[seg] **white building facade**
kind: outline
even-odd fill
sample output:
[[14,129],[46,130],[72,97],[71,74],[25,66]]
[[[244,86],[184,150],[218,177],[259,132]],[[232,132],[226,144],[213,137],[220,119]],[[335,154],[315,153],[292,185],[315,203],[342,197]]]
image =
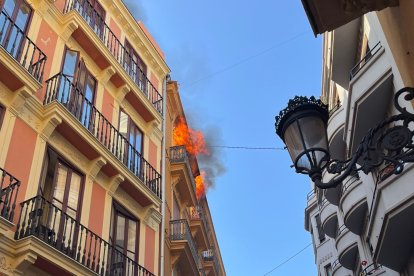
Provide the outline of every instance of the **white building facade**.
[[[373,275],[407,276],[414,275],[414,175],[413,164],[406,164],[403,172],[398,175],[387,175],[393,166],[385,164],[367,175],[362,172],[349,177],[335,188],[324,190],[315,189],[308,194],[305,216],[305,229],[311,233],[314,247],[315,261],[320,276]],[[402,69],[400,60],[396,62],[395,41],[390,41],[390,36],[385,34],[384,27],[378,12],[370,12],[329,32],[324,33],[323,41],[322,100],[329,105],[330,112],[328,127],[328,134],[331,157],[340,160],[346,160],[350,157],[368,131],[386,118],[397,113],[393,102],[395,93],[402,88],[410,85],[402,76],[401,69],[406,74],[406,68]],[[329,181],[333,176],[325,172],[323,176],[324,183]],[[413,105],[408,102],[404,105],[412,113]],[[414,53],[407,52],[408,57]]]

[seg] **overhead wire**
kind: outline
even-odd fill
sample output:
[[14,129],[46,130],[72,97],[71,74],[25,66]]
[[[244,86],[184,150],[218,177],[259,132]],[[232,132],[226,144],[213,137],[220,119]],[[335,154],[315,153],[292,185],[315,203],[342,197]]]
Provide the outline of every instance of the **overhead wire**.
[[309,243],[309,244],[293,255],[285,260],[268,272],[263,275],[264,276],[268,275],[276,270],[294,258],[304,251],[313,244],[311,243]]
[[246,57],[236,62],[221,69],[206,75],[194,81],[187,84],[185,82],[180,84],[181,87],[187,87],[185,88],[191,87],[203,80],[208,79],[225,72],[230,70],[257,57],[258,57],[267,53],[274,49],[282,46],[289,43],[310,32],[309,30],[297,34],[268,48],[256,53]]
[[257,147],[239,146],[233,146],[215,145],[207,145],[207,147],[214,148],[219,148],[232,149],[236,149],[253,150],[285,150],[285,148],[277,147]]

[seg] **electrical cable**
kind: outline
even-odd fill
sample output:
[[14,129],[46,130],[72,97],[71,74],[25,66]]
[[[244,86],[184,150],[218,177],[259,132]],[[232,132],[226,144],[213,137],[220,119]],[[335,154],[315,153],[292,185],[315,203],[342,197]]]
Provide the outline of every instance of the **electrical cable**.
[[309,244],[305,247],[290,257],[288,258],[284,261],[271,270],[265,274],[264,275],[264,276],[268,275],[277,269],[291,260],[297,256],[313,244],[311,243]]
[[233,149],[237,149],[254,150],[285,150],[285,148],[271,147],[257,147],[239,146],[229,146],[211,145],[207,145],[207,147],[214,148],[220,148]]
[[311,31],[304,31],[293,36],[286,40],[280,42],[268,48],[254,54],[246,57],[236,62],[217,71],[211,73],[192,82],[187,84],[182,82],[179,86],[188,88],[193,86],[199,82],[213,77],[219,74],[223,73],[232,69],[257,57],[267,53],[274,49],[282,46],[290,42],[295,40],[304,35],[310,32]]

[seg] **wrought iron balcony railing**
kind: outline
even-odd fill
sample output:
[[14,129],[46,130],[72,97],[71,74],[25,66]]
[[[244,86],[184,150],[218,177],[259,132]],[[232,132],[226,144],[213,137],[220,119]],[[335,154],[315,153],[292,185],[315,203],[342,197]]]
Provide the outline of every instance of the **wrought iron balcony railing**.
[[141,91],[157,111],[162,114],[163,112],[163,100],[162,96],[148,78],[146,74],[142,69],[138,61],[126,50],[124,46],[106,23],[104,18],[95,10],[95,6],[91,4],[88,0],[67,0],[64,9],[64,13],[74,10],[80,14],[102,42],[116,60],[123,68],[124,70],[140,89]]
[[153,274],[110,244],[81,224],[77,219],[70,216],[55,205],[41,196],[37,196],[21,203],[21,211],[14,238],[17,240],[31,236],[36,237],[48,245],[56,249],[86,268],[94,272],[99,275],[123,275],[146,276],[153,276]]
[[170,221],[170,234],[169,236],[171,241],[183,241],[183,240],[187,241],[191,252],[197,267],[201,267],[198,265],[200,264],[195,243],[192,236],[190,228],[186,219],[180,219],[178,220],[174,220]]
[[0,178],[1,176],[0,183],[0,216],[9,221],[13,222],[15,207],[20,185],[20,181],[6,171],[0,167]]
[[202,208],[198,206],[199,207],[189,207],[189,216],[190,220],[199,220],[202,222],[207,233],[208,238],[210,234],[210,229],[208,225],[207,220],[203,211]]
[[33,41],[29,38],[27,36],[25,32],[19,28],[5,10],[2,10],[0,14],[0,45],[7,52],[39,82],[41,83],[43,78],[44,69],[47,57]]
[[161,175],[151,166],[128,140],[111,124],[85,96],[81,90],[73,83],[72,78],[60,73],[46,81],[46,95],[43,103],[46,105],[54,101],[61,103],[92,135],[137,177],[155,194],[161,198]]
[[382,265],[375,263],[371,263],[373,264],[368,265],[361,273],[362,276],[374,275],[376,273],[381,271],[382,269]]
[[382,49],[382,46],[379,41],[371,50],[367,52],[365,56],[351,69],[350,76],[350,80],[352,80],[358,73],[367,63],[370,59],[374,56]]
[[203,250],[202,254],[201,254],[204,261],[213,261],[214,255],[214,251],[211,249],[208,250],[204,251]]
[[183,163],[186,165],[192,184],[194,191],[196,191],[196,186],[191,167],[188,153],[185,146],[172,146],[174,147],[170,147],[170,153],[169,158],[171,163]]

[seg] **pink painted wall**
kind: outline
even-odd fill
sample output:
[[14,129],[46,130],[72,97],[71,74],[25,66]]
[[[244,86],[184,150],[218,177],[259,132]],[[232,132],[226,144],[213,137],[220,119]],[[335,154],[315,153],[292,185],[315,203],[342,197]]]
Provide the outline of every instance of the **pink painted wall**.
[[113,119],[114,102],[114,99],[109,92],[105,89],[104,88],[103,97],[102,109],[102,113],[111,123],[113,122],[112,117]]
[[[36,44],[43,52],[47,56],[47,60],[44,69],[43,82],[50,78],[51,68],[53,62],[53,58],[56,48],[58,36],[47,23],[43,20],[41,23],[38,35],[36,40]],[[46,84],[36,94],[39,100],[43,101],[46,90]]]
[[102,233],[104,217],[105,200],[106,192],[104,188],[103,188],[98,184],[94,182],[93,184],[90,210],[88,228],[95,233],[100,236],[102,236]]
[[37,136],[36,132],[23,121],[19,118],[16,119],[7,155],[4,169],[9,173],[21,181],[19,192],[17,198],[17,203],[14,218],[14,223],[16,223],[18,219],[20,211],[20,203],[24,201],[30,174],[30,172],[34,154]]
[[154,230],[148,226],[146,226],[145,231],[146,232],[145,237],[145,254],[144,267],[146,267],[149,271],[154,272],[155,254],[155,234],[156,234]]
[[150,139],[149,142],[149,152],[148,161],[154,168],[158,170],[159,166],[159,163],[157,161],[157,147],[155,143]]

